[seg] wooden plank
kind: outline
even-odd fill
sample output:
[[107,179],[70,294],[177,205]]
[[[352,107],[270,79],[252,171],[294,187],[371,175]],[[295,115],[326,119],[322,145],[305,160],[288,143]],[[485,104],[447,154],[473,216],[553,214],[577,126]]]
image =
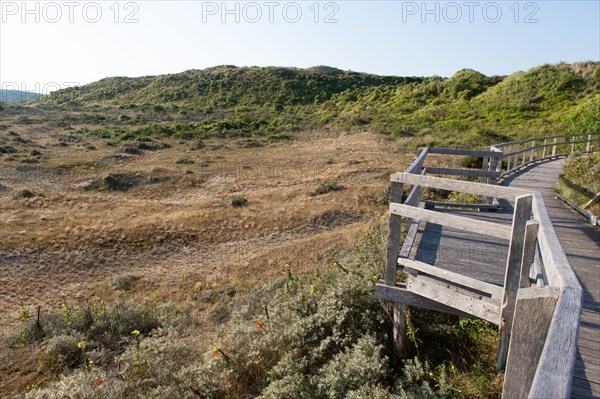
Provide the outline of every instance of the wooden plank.
[[503,301],[499,323],[501,334],[501,338],[497,364],[497,371],[500,371],[506,362],[512,329],[512,325],[517,295],[521,273],[526,226],[527,221],[530,219],[532,206],[533,196],[529,194],[517,197],[515,203],[515,208],[509,246],[509,250],[505,272]]
[[493,303],[475,298],[472,296],[461,293],[456,289],[454,289],[450,286],[443,286],[440,284],[436,284],[418,277],[412,278],[409,276],[407,283],[407,290],[436,302],[455,309],[481,319],[497,323],[499,318],[499,307]]
[[494,204],[473,204],[459,203],[436,201],[425,201],[425,209],[433,209],[437,207],[440,208],[460,208],[467,209],[492,210],[500,210],[501,206],[498,203]]
[[539,221],[538,242],[546,274],[546,278],[548,285],[559,287],[571,287],[581,292],[581,286],[571,267],[563,250],[560,242],[555,232],[540,192],[533,192],[533,198],[532,211],[535,220]]
[[472,288],[476,290],[490,294],[492,298],[494,298],[499,301],[502,299],[503,291],[502,287],[488,283],[469,277],[433,266],[416,260],[402,257],[398,259],[398,263],[414,270],[438,277],[453,283],[459,284],[463,286]]
[[507,240],[510,236],[510,227],[505,225],[490,222],[478,221],[476,222],[472,219],[445,213],[437,212],[396,203],[390,203],[390,211],[392,214],[399,215],[431,223],[438,224],[475,233],[491,236]]
[[526,227],[522,259],[522,264],[519,285],[520,288],[527,288],[531,286],[530,273],[530,267],[534,264],[536,253],[537,239],[537,235],[539,228],[539,222],[532,220],[526,222]]
[[519,195],[531,193],[530,190],[517,189],[490,184],[478,183],[432,176],[424,176],[400,172],[391,175],[391,180],[400,183],[412,185],[419,185],[426,187],[455,191],[506,199],[513,200]]
[[406,173],[421,174],[421,169],[424,162],[428,154],[430,149],[428,148],[423,148],[418,155],[409,166],[405,171]]
[[443,148],[429,147],[429,154],[456,155],[470,156],[483,157],[487,157],[496,156],[497,154],[496,152],[487,150],[475,150],[463,149],[447,148]]
[[430,174],[453,175],[467,177],[479,177],[490,178],[497,177],[497,172],[493,171],[487,171],[472,169],[466,169],[444,168],[439,168],[427,167],[427,173]]
[[[420,221],[415,219],[409,219],[410,223],[408,231],[406,235],[399,254],[399,257],[409,257],[417,235]],[[414,274],[417,272],[409,269],[402,268],[402,271]],[[425,205],[422,201],[418,206],[419,208],[423,208]]]
[[502,393],[502,398],[527,398],[545,342],[546,337],[553,315],[559,292],[548,287],[544,288],[524,288],[519,290],[516,302],[514,320],[508,354]]
[[[400,249],[401,229],[401,216],[396,214],[391,213],[389,217],[389,227],[387,251],[387,260],[385,274],[385,282],[389,285],[395,285],[397,277],[397,257]],[[403,184],[398,182],[391,182],[390,191],[390,203],[395,202],[401,202],[403,190]]]
[[407,290],[405,286],[387,286],[382,280],[376,285],[375,292],[375,296],[380,299],[397,303],[403,303],[408,305],[422,308],[444,313],[453,314],[464,317],[473,317],[469,314],[435,302],[427,298],[409,291]]
[[576,353],[577,336],[581,309],[581,290],[567,288],[562,290],[557,302],[553,318],[546,339],[546,343],[539,360],[536,372],[529,395],[533,398],[566,398],[570,396],[573,373],[573,369]]

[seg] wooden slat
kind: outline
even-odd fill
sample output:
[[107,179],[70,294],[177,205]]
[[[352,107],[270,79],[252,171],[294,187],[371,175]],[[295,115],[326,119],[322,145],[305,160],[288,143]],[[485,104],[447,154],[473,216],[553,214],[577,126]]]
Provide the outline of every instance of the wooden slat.
[[420,174],[422,166],[428,154],[430,149],[428,148],[423,148],[418,155],[405,171],[407,173],[413,173]]
[[465,317],[470,317],[471,315],[448,306],[437,303],[427,298],[409,291],[408,292],[405,286],[388,286],[382,280],[376,285],[375,292],[375,297],[380,299],[397,303],[403,303],[409,305],[444,313],[453,314]]
[[437,207],[442,208],[459,208],[468,209],[491,210],[498,210],[502,207],[498,204],[478,204],[456,203],[452,202],[432,201],[425,201],[425,209],[433,209]]
[[493,171],[487,171],[472,169],[465,169],[443,168],[439,168],[427,167],[427,173],[430,174],[453,175],[467,177],[478,177],[493,178],[498,176],[497,172]]
[[397,203],[390,203],[390,213],[424,221],[431,223],[438,224],[472,232],[491,236],[507,240],[510,236],[510,227],[495,223],[480,221],[474,222],[474,220],[469,218],[417,208]]
[[530,389],[553,315],[558,295],[557,289],[545,288],[528,288],[520,289],[517,296],[514,319],[508,355],[502,394],[502,398],[527,398]]
[[426,187],[441,189],[494,197],[495,198],[514,199],[519,195],[531,193],[531,191],[488,184],[478,183],[438,177],[416,175],[408,173],[395,173],[391,175],[391,181],[413,185],[420,185]]
[[494,323],[498,323],[499,313],[499,307],[493,303],[479,299],[461,293],[456,289],[438,284],[433,283],[419,277],[413,278],[409,277],[407,284],[407,289],[416,294],[446,306],[451,307],[460,311],[471,315]]
[[403,258],[399,258],[398,263],[414,270],[438,277],[453,283],[459,284],[463,286],[472,288],[476,290],[490,294],[492,298],[494,298],[499,301],[502,299],[503,291],[502,287],[488,283],[469,277],[433,266],[413,259]]
[[432,154],[455,155],[471,156],[482,157],[486,157],[497,156],[497,152],[493,151],[481,150],[457,149],[453,148],[443,148],[429,147],[429,153]]

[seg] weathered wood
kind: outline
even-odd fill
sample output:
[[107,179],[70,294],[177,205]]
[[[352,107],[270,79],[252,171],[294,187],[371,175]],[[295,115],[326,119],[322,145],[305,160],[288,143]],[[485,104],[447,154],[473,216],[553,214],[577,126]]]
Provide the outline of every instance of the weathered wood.
[[527,288],[531,286],[530,273],[530,269],[535,260],[537,240],[537,235],[539,228],[539,221],[531,220],[526,223],[526,227],[522,259],[522,264],[519,285],[520,288]]
[[491,297],[501,301],[503,293],[502,287],[488,283],[479,280],[446,270],[412,259],[402,257],[397,260],[399,264],[417,271],[446,280],[452,283],[458,284],[486,293],[490,294]]
[[396,360],[402,359],[408,351],[409,345],[407,334],[407,319],[408,305],[400,302],[394,302],[393,307],[393,354]]
[[[407,221],[408,227],[409,225],[408,231],[404,239],[404,241],[400,250],[399,257],[409,257],[417,234],[420,221],[415,219],[408,219]],[[402,267],[401,270],[408,273],[416,274],[416,271]],[[425,204],[422,201],[418,206],[420,209],[424,208]]]
[[420,149],[420,153],[417,156],[405,171],[407,173],[421,174],[421,169],[424,162],[428,154],[430,149],[429,148],[425,148],[421,150]]
[[502,207],[498,204],[480,204],[458,203],[451,202],[433,201],[425,201],[425,209],[446,208],[476,209],[489,211],[492,210],[498,210]]
[[586,153],[588,153],[589,155],[590,151],[591,144],[592,138],[592,134],[588,134],[588,139],[586,145]]
[[552,148],[552,156],[554,157],[556,155],[557,143],[558,139],[556,136],[553,141]]
[[[526,144],[532,141],[535,141],[545,139],[547,140],[552,139],[558,140],[559,139],[566,139],[571,138],[575,136],[582,136],[582,133],[574,133],[576,134],[560,135],[555,135],[539,137],[522,140],[516,141],[507,142],[493,145],[494,147],[499,149],[503,148],[507,146],[512,146],[518,144]],[[600,132],[590,132],[589,135],[591,136],[600,135]]]
[[422,278],[409,276],[407,280],[407,290],[421,296],[479,318],[495,323],[497,323],[500,315],[499,306],[491,302],[475,298],[472,296],[461,293],[458,289],[454,289],[451,285],[445,285],[437,284]]
[[530,157],[529,163],[530,162],[532,162],[534,160],[535,150],[540,147],[536,147],[535,145],[536,141],[532,142]]
[[391,181],[412,185],[419,185],[426,187],[462,192],[486,196],[491,196],[496,198],[513,199],[520,195],[530,193],[531,191],[488,184],[478,183],[439,177],[417,175],[413,174],[400,172],[391,175]]
[[[401,229],[401,216],[390,212],[389,221],[389,229],[387,251],[387,260],[385,274],[385,280],[387,285],[394,285],[397,277],[397,257],[400,249]],[[401,202],[403,190],[403,184],[398,182],[391,182],[390,189],[390,203],[395,202]]]
[[[514,157],[514,165],[516,166],[520,166],[518,155],[522,152],[518,151],[520,150],[520,145],[518,142],[516,146],[516,151]],[[510,156],[510,154],[507,155]]]
[[421,195],[422,191],[422,187],[421,186],[417,186],[415,185],[410,192],[405,201],[404,204],[414,206],[419,202]]
[[528,397],[529,393],[536,371],[539,359],[543,349],[553,315],[558,295],[557,290],[550,287],[544,288],[525,288],[519,290],[516,302],[514,320],[508,354],[502,396],[507,399]]
[[498,155],[494,151],[482,150],[457,149],[453,148],[443,148],[429,147],[429,154],[456,155],[470,156],[483,157],[488,157]]
[[451,175],[467,177],[474,177],[493,178],[498,176],[497,172],[493,171],[470,169],[465,169],[443,168],[437,168],[427,167],[427,174],[432,174]]
[[534,218],[539,222],[538,242],[546,274],[547,284],[556,287],[570,287],[581,290],[581,286],[577,278],[572,270],[552,225],[552,224],[540,192],[534,192],[532,210]]
[[397,303],[403,303],[408,305],[422,308],[444,313],[453,314],[460,316],[472,316],[469,314],[438,303],[427,298],[406,290],[406,286],[388,286],[382,280],[376,285],[375,292],[375,297],[380,299]]
[[570,397],[573,373],[573,366],[575,361],[580,313],[581,315],[581,290],[567,288],[561,290],[560,296],[557,302],[553,317],[538,364],[529,394],[529,398],[566,398]]
[[545,138],[544,141],[542,148],[543,148],[542,157],[543,158],[545,158],[546,154],[547,138]]
[[510,236],[510,227],[495,223],[480,221],[475,223],[472,219],[460,216],[432,211],[396,203],[390,203],[390,213],[432,223],[439,224],[476,233],[492,236],[503,239],[508,239]]
[[515,208],[511,233],[507,263],[504,282],[504,293],[500,320],[499,323],[501,334],[501,339],[497,364],[497,371],[500,371],[505,364],[509,346],[515,305],[517,292],[521,275],[522,260],[525,236],[526,224],[531,217],[533,196],[530,194],[517,197],[515,201]]

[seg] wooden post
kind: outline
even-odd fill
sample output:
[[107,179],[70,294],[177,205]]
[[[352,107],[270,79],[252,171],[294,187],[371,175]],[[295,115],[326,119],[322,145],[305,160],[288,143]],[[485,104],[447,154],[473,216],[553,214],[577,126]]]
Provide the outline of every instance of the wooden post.
[[547,139],[548,138],[544,139],[544,145],[543,149],[542,158],[545,158],[546,154],[546,147],[547,143]]
[[[398,215],[390,213],[388,242],[387,253],[387,262],[385,274],[385,285],[395,287],[397,279],[398,257],[400,249],[402,218]],[[393,353],[398,360],[406,352],[407,348],[406,325],[406,316],[408,308],[407,305],[400,303],[394,303],[393,308]],[[402,203],[403,183],[391,182],[389,199],[390,203]]]
[[570,153],[572,154],[574,152],[575,144],[575,143],[577,136],[573,136],[572,140],[571,151]]
[[[395,286],[397,277],[397,260],[400,248],[401,232],[401,217],[402,216],[390,213],[389,220],[389,228],[387,252],[387,260],[386,264],[385,277],[384,277],[386,285]],[[389,199],[390,204],[395,203],[402,203],[403,184],[398,182],[391,182],[390,188]]]
[[[497,157],[491,157],[490,160],[488,170],[490,172],[497,172],[498,170],[499,163],[501,168],[501,160]],[[489,177],[485,180],[489,184],[493,184],[495,185],[497,181],[496,177]],[[494,199],[493,197],[486,196],[485,199],[487,204],[492,204]]]
[[499,323],[501,338],[497,364],[497,371],[501,371],[506,362],[512,327],[517,293],[520,282],[523,253],[526,231],[526,224],[531,216],[533,195],[527,194],[516,197],[514,214],[509,245],[507,264],[505,272],[503,301],[501,307],[501,315]]
[[588,140],[586,144],[586,153],[590,154],[591,142],[592,138],[592,134],[588,134],[588,139],[586,140]]
[[[509,156],[507,158],[507,170],[508,172],[511,168],[511,162],[512,158],[513,157]],[[512,145],[510,145],[508,151],[507,151],[508,153],[512,152]]]
[[554,312],[558,296],[558,290],[551,287],[539,288],[523,288],[518,291],[515,309],[514,322],[512,329],[512,335],[508,353],[507,362],[502,393],[502,398],[528,398],[540,357],[543,350]]
[[531,147],[530,156],[529,162],[532,162],[534,160],[535,146],[535,139],[532,143]]
[[[514,155],[514,167],[518,167],[519,165],[519,157],[520,153],[519,155],[518,153]],[[520,144],[517,144],[516,147],[516,151],[514,152],[518,152],[520,149]]]
[[408,346],[409,344],[406,331],[407,327],[407,319],[408,305],[396,301],[393,306],[393,355],[398,360],[402,358],[408,351]]
[[555,157],[556,156],[557,144],[556,145],[558,138],[555,137],[553,141],[552,152],[552,157]]

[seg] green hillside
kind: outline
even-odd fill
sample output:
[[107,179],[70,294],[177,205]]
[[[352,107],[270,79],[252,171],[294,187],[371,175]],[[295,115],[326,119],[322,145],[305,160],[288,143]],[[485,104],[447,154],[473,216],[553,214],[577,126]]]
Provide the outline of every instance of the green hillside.
[[[109,78],[84,86],[57,91],[41,100],[67,109],[86,110],[100,107],[117,109],[122,113],[113,125],[104,126],[100,134],[178,135],[183,137],[236,136],[272,135],[304,130],[362,131],[369,130],[401,137],[415,137],[419,145],[479,146],[518,137],[584,130],[599,130],[598,118],[600,99],[600,62],[587,62],[574,64],[545,65],[507,76],[488,76],[465,68],[449,78],[433,77],[387,77],[323,67],[305,69],[220,66],[203,70],[192,70],[177,74],[135,78]],[[152,118],[140,118],[140,114],[153,114]]]

